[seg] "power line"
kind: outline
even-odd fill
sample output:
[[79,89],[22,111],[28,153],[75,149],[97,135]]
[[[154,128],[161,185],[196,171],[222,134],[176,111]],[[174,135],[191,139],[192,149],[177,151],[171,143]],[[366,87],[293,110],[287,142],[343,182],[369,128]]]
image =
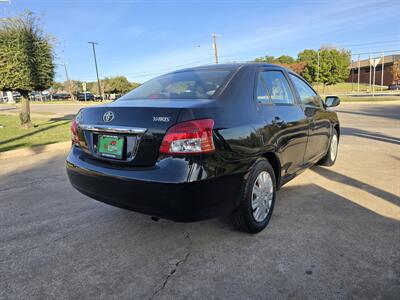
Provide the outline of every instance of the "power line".
[[390,44],[396,44],[400,43],[400,41],[398,40],[392,40],[388,41],[388,40],[386,41],[378,41],[365,43],[353,44],[345,44],[340,46],[345,47],[353,47],[369,45],[373,45]]
[[381,51],[371,52],[357,53],[351,54],[352,56],[357,55],[362,55],[377,54],[381,54],[382,52],[387,53],[391,53],[400,52],[400,50],[385,50]]

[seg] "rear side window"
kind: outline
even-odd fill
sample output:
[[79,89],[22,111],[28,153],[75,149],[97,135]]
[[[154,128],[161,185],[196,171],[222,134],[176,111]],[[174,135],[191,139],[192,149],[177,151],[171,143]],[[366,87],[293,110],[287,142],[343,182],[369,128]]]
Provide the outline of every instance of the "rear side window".
[[280,104],[286,105],[294,103],[294,98],[288,82],[284,74],[280,71],[264,71],[259,73],[258,77],[257,88],[257,99],[258,103],[270,103],[279,105]]
[[227,69],[216,69],[212,70],[191,70],[172,73],[161,76],[148,81],[124,96],[119,99],[121,100],[150,99],[203,99],[212,98],[215,93],[224,83],[230,76],[233,70]]
[[257,89],[257,102],[260,104],[271,104],[271,99],[267,90],[267,84],[263,75],[265,72],[261,72],[258,74]]
[[310,88],[308,84],[298,77],[294,75],[290,74],[290,76],[299,94],[301,101],[304,105],[310,105],[320,107],[321,100],[317,93],[316,93]]

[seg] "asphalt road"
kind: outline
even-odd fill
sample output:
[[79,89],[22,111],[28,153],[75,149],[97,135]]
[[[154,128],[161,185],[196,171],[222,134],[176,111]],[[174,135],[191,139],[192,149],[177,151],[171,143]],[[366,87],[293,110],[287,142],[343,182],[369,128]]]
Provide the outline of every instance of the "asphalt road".
[[87,198],[70,187],[64,171],[64,160],[66,153],[45,153],[19,159],[0,161],[0,299],[116,299],[262,299],[309,298],[400,299],[400,102],[374,104],[344,104],[338,108],[343,130],[337,164],[331,168],[314,167],[297,177],[278,192],[274,214],[268,228],[257,236],[236,232],[225,217],[196,223],[184,224],[161,220],[155,223],[147,216],[109,206]]

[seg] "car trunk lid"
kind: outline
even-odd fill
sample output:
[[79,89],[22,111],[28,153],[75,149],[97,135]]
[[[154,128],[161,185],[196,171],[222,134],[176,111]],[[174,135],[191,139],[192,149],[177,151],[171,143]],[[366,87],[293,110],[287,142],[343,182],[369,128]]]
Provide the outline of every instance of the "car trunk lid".
[[[112,164],[139,166],[150,166],[156,163],[159,153],[159,149],[163,138],[169,127],[179,122],[179,116],[182,110],[192,110],[208,104],[211,100],[150,100],[118,101],[104,105],[89,107],[82,109],[77,117],[78,129],[78,133],[80,137],[80,145],[87,154],[98,159],[106,161]],[[110,156],[105,154],[100,143],[107,139],[112,143],[117,143],[122,140],[122,152],[120,156]]]

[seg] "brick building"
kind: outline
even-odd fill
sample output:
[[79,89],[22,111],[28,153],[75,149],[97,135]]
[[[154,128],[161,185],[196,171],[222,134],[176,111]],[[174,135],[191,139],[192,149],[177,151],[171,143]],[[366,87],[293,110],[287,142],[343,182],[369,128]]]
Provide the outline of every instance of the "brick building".
[[[384,66],[383,67],[383,85],[400,84],[400,76],[399,72],[400,64],[400,55],[388,55],[383,57]],[[369,59],[359,60],[360,66],[360,83],[370,83],[370,74],[371,76],[371,83],[373,79],[373,69],[370,65]],[[358,61],[354,61],[350,67],[351,71],[347,82],[358,82],[358,70],[359,68]],[[376,67],[375,84],[378,85],[382,85],[382,57],[381,60]]]

